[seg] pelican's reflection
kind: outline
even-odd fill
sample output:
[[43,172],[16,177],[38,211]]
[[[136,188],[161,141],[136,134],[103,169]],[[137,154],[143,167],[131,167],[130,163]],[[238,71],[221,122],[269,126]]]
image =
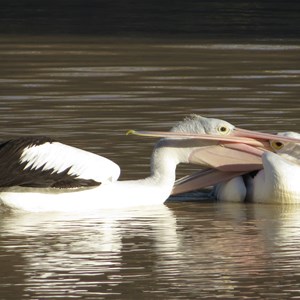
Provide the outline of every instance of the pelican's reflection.
[[[114,294],[118,299],[127,294],[126,299],[137,299],[144,295],[152,299],[160,293],[161,297],[175,298],[179,295],[186,299],[216,295],[229,299],[233,294],[250,298],[258,298],[260,290],[266,290],[271,286],[278,295],[285,293],[283,286],[291,290],[296,289],[294,277],[299,274],[300,264],[298,256],[300,221],[300,206],[283,206],[254,204],[204,203],[171,203],[167,205],[133,210],[118,210],[89,213],[84,215],[66,214],[34,214],[4,215],[0,221],[2,236],[2,253],[12,253],[16,264],[6,272],[9,276],[22,272],[22,284],[25,294],[37,298],[66,295],[101,298]],[[279,273],[282,285],[277,287]],[[247,286],[253,287],[250,291]]]
[[[197,205],[183,206],[179,204],[171,205],[177,220],[177,231],[181,241],[173,267],[176,262],[176,271],[177,281],[170,281],[173,287],[182,282],[186,283],[182,286],[188,298],[211,296],[216,294],[222,298],[230,298],[239,295],[257,299],[260,290],[267,290],[271,285],[277,295],[285,295],[284,289],[276,288],[276,283],[280,275],[281,285],[289,290],[296,288],[295,281],[291,280],[293,273],[297,277],[300,267],[298,246],[300,242],[299,234],[300,226],[300,206],[282,206],[277,205],[212,203]],[[246,286],[251,286],[254,288],[249,290]],[[191,286],[191,282],[197,283]]]
[[12,247],[22,257],[23,265],[18,267],[24,274],[24,280],[25,292],[34,295],[59,294],[68,290],[70,294],[78,294],[81,287],[94,293],[110,293],[111,285],[115,286],[114,291],[134,273],[137,278],[145,276],[145,268],[155,268],[156,260],[148,260],[147,265],[142,261],[147,257],[155,257],[162,262],[178,250],[178,239],[176,229],[176,221],[172,212],[169,208],[163,205],[147,207],[125,210],[116,210],[96,211],[92,213],[78,214],[45,213],[41,214],[24,213],[4,216],[1,221],[1,229],[3,236],[12,243],[7,245],[7,251],[11,251]]

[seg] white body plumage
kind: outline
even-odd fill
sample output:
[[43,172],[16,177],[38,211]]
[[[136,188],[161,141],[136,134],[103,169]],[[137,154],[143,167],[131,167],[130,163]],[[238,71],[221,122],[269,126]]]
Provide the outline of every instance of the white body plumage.
[[[162,204],[169,196],[175,180],[175,173],[176,165],[182,160],[187,159],[187,156],[182,156],[180,151],[173,151],[173,148],[160,146],[156,148],[153,154],[152,165],[152,173],[150,177],[139,180],[117,181],[120,173],[120,169],[116,164],[105,158],[73,147],[61,144],[56,142],[52,143],[47,143],[36,146],[26,147],[22,152],[20,160],[20,164],[24,166],[23,171],[29,171],[34,173],[33,176],[38,178],[39,173],[48,172],[47,176],[52,177],[58,174],[65,173],[66,176],[61,179],[62,185],[65,185],[65,178],[72,181],[71,186],[66,187],[38,186],[10,186],[1,188],[0,197],[3,203],[10,208],[39,212],[44,211],[80,211],[96,209]],[[80,186],[82,180],[92,180],[92,183],[96,182],[100,184],[93,185]],[[76,187],[76,181],[80,182]]]

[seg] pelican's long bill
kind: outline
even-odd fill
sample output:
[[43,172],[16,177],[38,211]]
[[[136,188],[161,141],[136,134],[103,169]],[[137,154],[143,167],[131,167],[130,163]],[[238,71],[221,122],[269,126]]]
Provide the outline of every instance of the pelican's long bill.
[[140,136],[151,137],[169,138],[173,139],[186,140],[213,141],[210,145],[199,143],[189,157],[189,163],[196,164],[204,169],[176,182],[173,190],[173,194],[177,194],[202,188],[222,182],[243,174],[262,169],[262,154],[266,151],[273,151],[270,145],[270,141],[274,141],[300,143],[300,139],[248,130],[238,128],[234,128],[228,135],[216,135],[179,132],[145,131],[136,131],[132,130],[127,133]]
[[274,140],[278,141],[287,142],[300,143],[300,139],[278,135],[256,131],[247,130],[239,128],[235,128],[230,134],[226,135],[215,135],[203,134],[180,132],[173,132],[169,131],[165,132],[163,131],[150,131],[134,130],[130,130],[125,134],[130,136],[130,134],[139,136],[152,137],[168,138],[181,139],[190,139],[211,140],[215,140],[221,142],[244,143],[249,145],[258,146],[262,146],[266,145],[261,141],[267,141]]

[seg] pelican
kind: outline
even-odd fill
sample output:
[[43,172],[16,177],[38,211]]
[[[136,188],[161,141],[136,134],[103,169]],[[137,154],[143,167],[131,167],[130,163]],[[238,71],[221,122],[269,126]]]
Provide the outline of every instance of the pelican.
[[[245,172],[240,172],[240,174],[233,172],[226,172],[214,169],[205,170],[177,181],[177,185],[173,191],[174,194],[194,190],[196,187],[201,188],[210,185],[215,185],[213,191],[213,195],[217,200],[222,201],[239,202],[248,201],[260,203],[300,203],[300,189],[298,181],[300,174],[300,156],[299,145],[300,134],[293,132],[284,132],[279,134],[269,141],[271,147],[270,151],[262,151],[261,155],[262,163],[262,168],[251,174],[245,174]],[[290,141],[286,140],[279,140],[283,137],[292,139]],[[265,138],[272,138],[267,133]]]
[[[219,156],[223,149],[227,151],[227,157],[231,157],[230,167],[237,172],[247,172],[261,168],[260,148],[269,148],[266,143],[252,138],[253,133],[242,130],[223,120],[206,118],[194,115],[177,124],[170,132],[165,133],[141,132],[132,132],[139,135],[164,137],[155,145],[151,160],[151,173],[149,177],[140,180],[118,181],[120,169],[117,165],[108,159],[80,149],[66,145],[46,137],[39,137],[21,138],[7,141],[0,145],[0,198],[5,207],[35,212],[48,211],[78,211],[108,208],[162,204],[171,194],[175,180],[176,166],[180,163],[197,163],[207,168],[218,168],[226,170],[228,164],[217,162],[211,146],[216,147]],[[280,140],[290,141],[290,138],[281,137]],[[205,156],[206,153],[210,155],[206,160]],[[248,162],[243,165],[240,160]],[[238,152],[241,158],[236,157]],[[233,163],[235,159],[238,163]],[[222,142],[223,146],[218,145]]]
[[[270,144],[275,153],[271,152],[267,152],[262,155],[263,169],[258,172],[254,177],[250,176],[247,176],[246,185],[247,192],[246,197],[247,200],[260,203],[278,203],[283,204],[300,203],[300,188],[299,184],[300,172],[300,143],[284,142],[277,140],[272,140]],[[300,134],[293,132],[287,132],[283,133],[279,133],[278,137],[282,136],[296,138],[300,139]]]

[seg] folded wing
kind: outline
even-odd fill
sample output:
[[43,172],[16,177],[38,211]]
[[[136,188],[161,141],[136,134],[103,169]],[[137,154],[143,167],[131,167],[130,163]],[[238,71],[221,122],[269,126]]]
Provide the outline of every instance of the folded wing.
[[22,138],[10,140],[0,144],[0,187],[18,186],[35,187],[44,187],[67,188],[97,186],[104,182],[117,180],[120,173],[120,168],[113,162],[101,156],[73,147],[58,142],[48,137],[26,137]]

